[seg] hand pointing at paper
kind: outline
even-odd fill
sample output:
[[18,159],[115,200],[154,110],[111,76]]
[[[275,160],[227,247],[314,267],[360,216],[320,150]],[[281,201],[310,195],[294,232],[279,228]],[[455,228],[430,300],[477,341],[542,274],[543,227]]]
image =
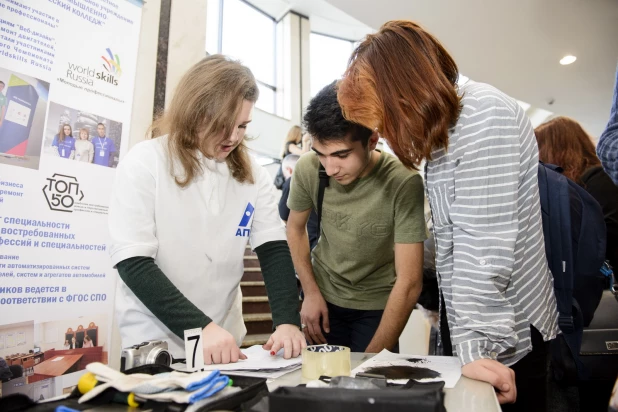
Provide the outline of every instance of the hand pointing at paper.
[[[204,359],[205,365],[234,363],[247,358],[236,345],[235,339],[229,332],[212,322],[202,330],[202,336]],[[276,353],[283,348],[284,352],[283,358],[288,359],[298,357],[301,353],[302,349],[306,347],[305,337],[296,325],[288,324],[282,324],[277,327],[275,332],[271,336],[267,343],[263,345],[263,349]]]
[[[202,342],[204,342],[204,364],[208,365],[234,363],[247,358],[240,350],[232,334],[213,322],[210,322],[202,331]],[[307,347],[305,337],[296,325],[284,324],[286,325],[279,325],[262,348],[269,351],[276,353],[283,348],[283,357],[286,359],[295,358],[300,356],[302,349]]]
[[289,359],[293,357],[298,357],[301,353],[303,348],[307,346],[304,334],[299,330],[298,326],[290,324],[282,324],[277,327],[275,331],[271,336],[267,343],[262,348],[276,354],[281,348],[284,348],[284,358]]

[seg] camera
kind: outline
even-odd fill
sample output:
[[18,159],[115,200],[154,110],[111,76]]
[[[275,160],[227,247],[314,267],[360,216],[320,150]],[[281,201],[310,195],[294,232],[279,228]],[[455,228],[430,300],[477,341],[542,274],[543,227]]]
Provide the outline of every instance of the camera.
[[172,361],[172,357],[168,350],[168,346],[167,342],[159,340],[148,341],[123,349],[121,355],[121,365],[120,370],[123,371],[143,365],[154,364],[169,366]]

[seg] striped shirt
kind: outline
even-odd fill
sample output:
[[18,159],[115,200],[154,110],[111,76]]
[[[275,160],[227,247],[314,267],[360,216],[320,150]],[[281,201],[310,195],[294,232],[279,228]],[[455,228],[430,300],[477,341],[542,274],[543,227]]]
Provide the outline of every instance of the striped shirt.
[[614,86],[613,102],[607,127],[601,135],[597,147],[597,154],[606,172],[611,178],[616,185],[618,185],[618,68],[617,66],[615,88]]
[[552,339],[558,334],[556,302],[553,289],[553,280],[546,261],[537,177],[538,150],[532,126],[521,107],[511,98],[491,86],[480,83],[469,82],[460,88],[462,95],[462,110],[456,125],[449,132],[449,148],[434,151],[426,167],[427,195],[431,206],[436,247],[436,267],[445,304],[453,348],[463,364],[482,358],[495,359],[510,367],[531,350],[530,324],[540,331],[546,341]]

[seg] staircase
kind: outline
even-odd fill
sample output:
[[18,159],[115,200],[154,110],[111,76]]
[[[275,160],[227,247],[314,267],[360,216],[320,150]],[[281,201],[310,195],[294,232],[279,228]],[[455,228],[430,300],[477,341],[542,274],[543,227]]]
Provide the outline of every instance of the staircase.
[[258,259],[256,254],[247,245],[244,258],[244,273],[240,283],[243,297],[242,302],[244,322],[248,333],[242,343],[242,347],[248,347],[254,345],[261,345],[266,343],[272,333],[272,316]]

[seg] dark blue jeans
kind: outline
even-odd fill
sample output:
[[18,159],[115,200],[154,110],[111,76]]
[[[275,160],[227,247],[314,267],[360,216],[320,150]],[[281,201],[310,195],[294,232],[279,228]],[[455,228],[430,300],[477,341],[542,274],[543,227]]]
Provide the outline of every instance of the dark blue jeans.
[[[323,335],[326,337],[328,344],[335,345],[345,346],[350,348],[352,352],[364,352],[371,341],[380,323],[384,310],[360,310],[343,308],[327,302],[329,314],[330,333]],[[394,352],[399,353],[399,346],[397,342],[395,348],[386,348]]]

